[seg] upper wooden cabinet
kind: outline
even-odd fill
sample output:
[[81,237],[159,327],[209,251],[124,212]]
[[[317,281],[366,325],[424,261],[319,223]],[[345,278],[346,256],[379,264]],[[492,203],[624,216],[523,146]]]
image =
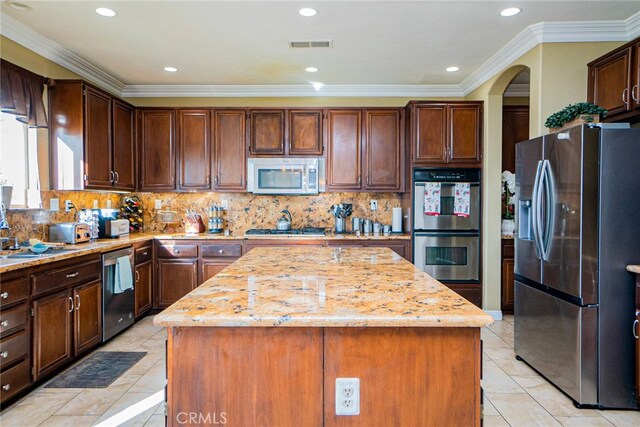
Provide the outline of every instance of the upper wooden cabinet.
[[157,109],[155,110],[139,110],[138,112],[140,180],[139,191],[151,191],[174,190],[176,186],[175,110],[167,110]]
[[249,151],[250,155],[279,155],[281,156],[285,154],[285,110],[258,109],[258,110],[253,109],[249,111],[250,119],[250,136]]
[[402,191],[402,183],[404,162],[401,125],[402,111],[398,109],[388,109],[383,110],[365,110],[365,123],[364,166],[365,170],[364,189],[371,191]]
[[211,166],[210,119],[208,110],[178,110],[177,138],[178,180],[178,190],[211,190]]
[[608,110],[606,121],[630,120],[635,121],[640,120],[640,37],[588,64],[588,100]]
[[294,156],[323,156],[323,114],[322,110],[305,109],[292,109],[287,111],[288,127],[288,154]]
[[218,191],[242,191],[246,190],[247,161],[246,163],[246,110],[216,110],[211,114],[213,137],[214,157],[214,189]]
[[326,191],[347,191],[360,190],[362,186],[361,159],[362,127],[362,120],[363,114],[362,110],[348,109],[328,110],[326,128],[327,145],[326,164]]
[[51,150],[50,163],[51,185],[53,189],[64,190],[93,189],[104,190],[135,190],[135,155],[133,107],[126,103],[100,90],[81,81],[59,80],[49,91],[49,108],[51,120],[49,133]]
[[482,102],[460,102],[450,103],[419,101],[413,101],[408,104],[407,109],[409,120],[409,139],[412,152],[412,164],[417,165],[479,166],[481,162],[482,108]]

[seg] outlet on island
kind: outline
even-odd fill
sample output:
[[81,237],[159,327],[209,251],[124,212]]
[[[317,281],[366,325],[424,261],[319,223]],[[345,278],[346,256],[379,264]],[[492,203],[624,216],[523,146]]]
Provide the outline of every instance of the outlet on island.
[[335,399],[336,415],[350,415],[352,416],[360,414],[360,385],[359,378],[336,378]]

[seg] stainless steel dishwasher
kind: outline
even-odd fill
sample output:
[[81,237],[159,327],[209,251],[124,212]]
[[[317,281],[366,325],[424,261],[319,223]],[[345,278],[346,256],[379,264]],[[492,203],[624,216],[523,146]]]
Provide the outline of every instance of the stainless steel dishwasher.
[[[103,273],[102,300],[103,328],[103,342],[105,342],[134,323],[134,312],[135,298],[133,284],[134,260],[134,252],[132,247],[129,247],[102,254]],[[131,287],[127,289],[118,286],[118,280],[123,281],[125,275],[131,275],[130,283]],[[118,261],[118,259],[128,257],[128,262]],[[127,267],[131,267],[129,271],[125,271]]]

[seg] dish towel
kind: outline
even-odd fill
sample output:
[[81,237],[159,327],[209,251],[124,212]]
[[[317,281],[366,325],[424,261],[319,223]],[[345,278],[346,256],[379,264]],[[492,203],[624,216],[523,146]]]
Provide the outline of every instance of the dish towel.
[[133,290],[133,277],[130,260],[129,256],[123,256],[116,259],[116,267],[114,281],[114,294],[119,294],[129,290]]
[[425,183],[424,200],[424,215],[436,216],[440,215],[441,199],[441,183],[432,182],[430,183]]
[[454,207],[453,214],[457,216],[464,217],[468,217],[470,213],[470,183],[456,183],[454,186]]

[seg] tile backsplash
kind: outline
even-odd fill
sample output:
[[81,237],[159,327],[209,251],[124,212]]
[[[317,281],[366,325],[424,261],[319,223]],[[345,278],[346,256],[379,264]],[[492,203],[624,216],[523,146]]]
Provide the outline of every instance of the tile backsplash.
[[[311,227],[333,227],[334,219],[328,211],[331,205],[343,202],[353,204],[353,216],[364,217],[379,221],[385,224],[391,224],[392,208],[401,205],[401,196],[395,193],[322,193],[316,196],[274,196],[256,195],[249,193],[218,193],[214,192],[186,193],[166,192],[168,193],[135,193],[142,201],[144,212],[144,232],[160,232],[166,224],[156,222],[155,200],[162,200],[162,210],[176,211],[182,223],[174,225],[177,232],[184,232],[184,217],[185,209],[192,209],[201,214],[206,224],[206,211],[211,204],[226,201],[229,207],[225,214],[225,226],[233,235],[240,235],[250,228],[275,228],[276,221],[280,218],[282,209],[288,209],[292,215],[292,228]],[[36,237],[47,240],[49,224],[75,220],[75,212],[64,213],[64,200],[71,200],[78,209],[93,207],[95,200],[102,209],[110,202],[114,208],[119,207],[122,195],[115,193],[84,191],[59,191],[47,190],[42,192],[43,206],[49,207],[51,198],[59,198],[60,212],[20,210],[12,210],[8,212],[8,219],[11,226],[12,234],[20,240]],[[373,198],[378,201],[378,211],[375,213],[370,210],[370,202]]]

